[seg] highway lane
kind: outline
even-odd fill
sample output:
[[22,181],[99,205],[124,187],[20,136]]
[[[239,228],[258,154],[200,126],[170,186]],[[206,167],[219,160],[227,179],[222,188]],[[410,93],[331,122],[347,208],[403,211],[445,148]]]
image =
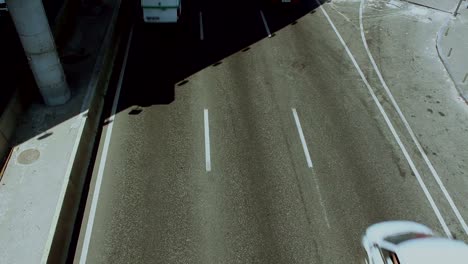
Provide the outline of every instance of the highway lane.
[[[344,40],[348,44],[372,89],[381,102],[383,108],[389,117],[408,153],[444,217],[451,235],[467,240],[468,228],[466,224],[467,213],[465,205],[467,185],[463,168],[466,158],[465,151],[459,152],[466,144],[465,136],[457,136],[457,131],[466,131],[466,104],[459,103],[457,97],[453,95],[453,86],[450,82],[438,56],[434,37],[443,24],[450,16],[445,13],[409,4],[400,3],[398,8],[384,1],[363,0],[356,2],[341,2],[327,6],[328,12],[339,30]],[[443,109],[438,119],[431,116],[432,107]],[[363,22],[358,19],[361,7],[363,12]],[[366,49],[362,40],[364,36],[370,49]],[[372,64],[369,55],[374,54],[376,63]],[[448,103],[439,106],[440,100]],[[428,100],[434,97],[438,98],[434,101]]]
[[[284,28],[268,39],[257,5],[243,13],[242,20],[236,15],[242,8],[230,5],[232,14],[203,10],[205,40],[197,39],[197,7],[193,6],[189,16],[193,21],[176,33],[169,27],[136,25],[115,118],[104,131],[113,127],[108,150],[103,139],[99,150],[108,156],[96,163],[93,179],[103,176],[95,215],[85,220],[84,227],[92,220],[93,228],[85,256],[88,263],[358,263],[363,257],[360,245],[360,237],[367,226],[378,221],[393,219],[411,219],[426,224],[444,234],[424,194],[351,61],[322,13],[316,12],[301,19],[294,25],[275,20],[273,10],[263,10],[273,31]],[[209,131],[210,169],[206,164],[206,143],[207,127]],[[307,144],[313,166],[309,167],[304,151],[303,143]],[[94,192],[92,188],[88,202],[89,208]],[[304,133],[304,143],[300,139],[300,131]],[[103,165],[103,174],[99,175],[101,161]],[[82,227],[82,238],[87,229]]]

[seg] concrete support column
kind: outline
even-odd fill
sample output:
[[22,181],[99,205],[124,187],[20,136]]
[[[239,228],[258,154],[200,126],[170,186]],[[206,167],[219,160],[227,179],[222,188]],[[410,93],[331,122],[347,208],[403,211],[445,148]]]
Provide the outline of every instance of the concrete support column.
[[6,0],[8,8],[14,23],[29,62],[32,71],[38,87],[46,104],[52,106],[66,103],[70,97],[70,92],[60,60],[57,53],[52,33],[50,29],[43,5],[41,0]]

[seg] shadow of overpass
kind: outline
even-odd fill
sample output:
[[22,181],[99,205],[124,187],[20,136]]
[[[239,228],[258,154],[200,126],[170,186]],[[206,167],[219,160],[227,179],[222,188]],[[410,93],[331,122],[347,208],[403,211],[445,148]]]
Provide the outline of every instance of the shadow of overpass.
[[[302,17],[312,12],[320,5],[316,0],[304,0],[297,4],[270,3],[266,0],[254,1],[226,1],[201,0],[197,1],[183,1],[183,14],[179,24],[143,24],[141,9],[137,13],[137,22],[135,26],[125,73],[117,113],[133,106],[139,106],[144,107],[161,104],[169,104],[175,100],[175,89],[187,82],[186,78],[207,67],[215,66],[221,63],[223,59],[237,52],[248,49],[249,46],[263,39],[268,39],[267,26],[274,39],[274,33],[295,22]],[[267,23],[263,22],[261,11]]]
[[[132,21],[136,21],[118,107],[118,112],[133,106],[143,107],[161,104],[169,104],[175,100],[175,89],[187,82],[185,79],[207,67],[215,66],[231,55],[246,49],[251,45],[261,40],[268,41],[268,34],[260,13],[262,11],[272,34],[293,23],[297,20],[315,10],[320,4],[315,0],[302,0],[298,5],[280,4],[282,3],[271,4],[271,0],[228,0],[224,1],[206,0],[182,0],[183,14],[178,24],[147,24],[142,21],[142,11],[137,0],[124,1],[127,9],[123,14],[121,25],[117,27],[119,31],[128,32]],[[22,64],[28,75],[28,96],[40,115],[32,117],[28,115],[24,117],[14,138],[12,145],[17,145],[36,137],[41,141],[43,134],[80,113],[80,99],[86,91],[73,89],[73,99],[65,105],[56,107],[45,107],[24,58]],[[84,73],[79,70],[95,63],[95,58],[74,62],[67,62],[63,56],[64,68],[70,85],[74,87],[88,79],[90,73]],[[102,120],[109,116],[112,103],[122,66],[125,49],[121,48],[117,56],[109,86],[104,113]],[[18,39],[15,44],[16,54],[24,55]],[[203,20],[204,39],[200,40],[200,15]],[[42,121],[30,128],[29,118],[35,118]],[[97,34],[81,32],[82,38],[88,39]],[[14,28],[10,25],[12,35],[17,38]],[[83,30],[72,25],[71,31]],[[91,50],[94,54],[99,50]],[[89,18],[93,22],[96,18]],[[100,40],[86,41],[95,42]]]
[[[142,20],[142,11],[137,0],[125,1],[126,10],[117,29],[127,35],[132,21],[136,21],[125,73],[117,112],[136,106],[144,107],[161,104],[169,104],[175,100],[175,89],[188,81],[185,79],[207,67],[219,65],[229,56],[243,50],[248,50],[249,46],[261,40],[268,41],[268,34],[260,13],[262,11],[272,34],[293,23],[302,17],[314,11],[320,4],[315,0],[302,0],[298,5],[280,4],[271,4],[271,0],[229,0],[225,1],[205,0],[183,0],[183,14],[178,24],[145,24]],[[86,91],[82,90],[73,90],[73,99],[65,105],[56,107],[46,107],[42,105],[42,100],[24,58],[21,64],[29,76],[19,76],[28,80],[28,95],[34,106],[30,114],[21,119],[12,146],[20,144],[32,138],[43,139],[52,136],[50,130],[73,117],[80,114],[81,98]],[[69,83],[73,88],[88,79],[90,72],[85,74],[78,69],[93,65],[95,58],[69,63],[62,58]],[[101,124],[105,124],[103,120],[109,116],[123,61],[125,49],[123,47],[118,53],[110,82]],[[24,55],[18,39],[14,47],[18,52],[6,54],[14,56],[9,60],[15,60],[19,54]],[[200,16],[203,21],[204,40],[200,40]],[[82,37],[88,39],[97,34],[82,33]],[[17,38],[13,26],[9,25],[11,35]],[[42,122],[30,122],[29,118],[34,118]],[[90,25],[97,18],[88,18]],[[34,116],[35,109],[42,114]],[[75,27],[69,30],[83,30]],[[96,53],[98,49],[90,51]],[[86,41],[95,42],[100,40]]]

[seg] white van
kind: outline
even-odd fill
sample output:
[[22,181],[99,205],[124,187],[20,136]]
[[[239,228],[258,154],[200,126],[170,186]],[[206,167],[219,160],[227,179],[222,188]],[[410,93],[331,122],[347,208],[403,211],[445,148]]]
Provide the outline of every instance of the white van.
[[143,16],[144,22],[149,23],[177,23],[181,14],[181,0],[141,0],[141,4],[143,11]]

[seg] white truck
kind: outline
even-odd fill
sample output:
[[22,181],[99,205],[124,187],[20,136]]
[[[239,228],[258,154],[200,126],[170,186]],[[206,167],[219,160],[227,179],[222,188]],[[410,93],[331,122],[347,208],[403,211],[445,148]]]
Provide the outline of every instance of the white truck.
[[7,8],[5,0],[0,0],[0,16],[5,12],[9,11],[8,10],[8,8]]
[[141,6],[143,10],[143,18],[145,23],[177,23],[181,14],[181,0],[141,0]]

